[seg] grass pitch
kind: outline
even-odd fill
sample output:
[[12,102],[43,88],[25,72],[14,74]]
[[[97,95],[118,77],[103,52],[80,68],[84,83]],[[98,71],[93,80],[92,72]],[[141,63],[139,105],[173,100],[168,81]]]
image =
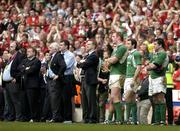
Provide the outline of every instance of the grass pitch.
[[74,124],[70,124],[52,123],[34,123],[10,122],[0,122],[0,131],[180,131],[180,126],[162,126],[140,125],[110,125],[92,124],[77,124],[79,123]]

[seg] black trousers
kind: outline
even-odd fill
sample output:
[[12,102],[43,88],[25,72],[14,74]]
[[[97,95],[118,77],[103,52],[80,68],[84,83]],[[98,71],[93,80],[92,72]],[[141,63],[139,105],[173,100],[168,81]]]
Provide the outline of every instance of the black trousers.
[[41,113],[41,119],[42,121],[49,120],[52,118],[52,115],[50,101],[50,97],[48,87],[44,89],[45,91],[45,96],[43,101],[43,98],[41,98],[42,100],[42,113],[41,111],[42,115]]
[[27,94],[25,90],[23,90],[22,97],[22,106],[23,104],[22,108],[23,120],[25,121],[29,121],[31,118],[31,116],[29,104]]
[[18,121],[23,119],[22,108],[22,91],[19,86],[19,84],[15,83],[6,83],[5,86],[5,93],[4,91],[5,95],[4,93],[5,97],[5,102],[7,107],[6,111],[7,109],[9,114],[8,115],[8,116],[12,117],[8,119],[12,120],[14,119],[13,116],[15,116],[15,119]]
[[82,84],[82,103],[83,115],[83,119],[85,122],[89,122],[96,123],[97,121],[97,111],[96,90],[97,85],[91,85],[87,84],[83,79]]
[[[57,81],[52,80],[48,80],[48,86],[50,98],[51,109],[52,113],[52,119],[56,122],[60,122],[64,121],[64,114],[63,111],[64,113],[63,109],[64,111],[63,106],[63,86],[59,85],[62,83],[57,83]],[[57,86],[58,85],[60,86]]]
[[0,120],[3,120],[4,119],[4,115],[3,117],[5,103],[4,100],[3,90],[0,86]]
[[63,93],[63,97],[64,113],[64,120],[67,121],[72,121],[72,98],[75,94],[75,83],[74,76],[72,75],[66,75],[65,78],[65,83]]
[[39,121],[39,115],[40,109],[39,108],[40,94],[40,89],[38,88],[34,88],[36,89],[30,88],[32,89],[25,89],[28,101],[30,112],[30,119],[33,119],[35,121]]
[[41,118],[43,110],[44,103],[45,101],[46,94],[46,90],[43,86],[43,88],[40,88],[40,92],[39,103],[39,118]]
[[167,88],[167,91],[165,96],[166,100],[166,103],[168,115],[168,124],[173,124],[173,108],[172,95],[172,88]]

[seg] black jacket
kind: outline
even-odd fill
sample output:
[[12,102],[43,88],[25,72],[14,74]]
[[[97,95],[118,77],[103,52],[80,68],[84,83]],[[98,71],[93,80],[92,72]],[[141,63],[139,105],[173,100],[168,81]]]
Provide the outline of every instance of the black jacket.
[[27,57],[25,60],[24,59],[18,68],[21,70],[22,86],[26,89],[31,89],[40,88],[40,83],[39,76],[41,65],[41,63],[39,59],[35,57],[31,60],[30,61]]
[[10,73],[13,78],[15,78],[17,83],[21,82],[20,81],[20,74],[21,76],[20,71],[18,68],[18,67],[24,59],[25,57],[22,53],[18,52],[17,53],[12,63]]
[[57,81],[62,82],[64,81],[64,73],[66,69],[66,65],[63,55],[59,52],[55,54],[55,55],[51,61],[50,67],[54,74],[59,76],[57,80]]
[[148,77],[146,78],[142,81],[140,90],[137,91],[137,94],[140,99],[140,101],[147,99],[149,99],[148,93],[149,87],[149,82]]
[[85,80],[87,84],[91,85],[98,84],[97,76],[98,72],[97,66],[98,68],[99,59],[96,53],[97,52],[94,52],[92,53],[86,58],[85,62],[84,62],[79,65],[85,72]]

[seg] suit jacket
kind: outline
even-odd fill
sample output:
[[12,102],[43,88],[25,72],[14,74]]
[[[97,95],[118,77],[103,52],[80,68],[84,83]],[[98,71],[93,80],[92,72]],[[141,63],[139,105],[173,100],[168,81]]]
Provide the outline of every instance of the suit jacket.
[[81,63],[80,66],[85,72],[85,80],[87,84],[92,85],[98,84],[97,76],[98,72],[97,66],[98,68],[99,59],[96,53],[97,52],[94,52],[92,53],[86,58],[85,62]]
[[57,80],[55,81],[60,82],[64,82],[64,73],[66,69],[66,65],[63,55],[59,52],[57,52],[51,61],[50,66],[50,67],[54,74],[59,76]]
[[[45,76],[45,78],[44,78],[43,74],[40,72],[40,74],[39,74],[39,84],[40,84],[40,87],[41,89],[45,89],[47,85],[46,83],[47,82],[47,76]],[[45,80],[44,79],[45,79]]]
[[40,88],[40,83],[39,76],[40,72],[41,64],[40,60],[37,58],[35,57],[31,60],[30,60],[27,58],[24,60],[22,62],[19,67],[19,68],[21,71],[22,81],[24,85],[24,88],[27,89],[31,89]]
[[24,59],[25,57],[22,53],[18,52],[17,53],[12,63],[10,73],[13,78],[15,78],[17,83],[20,83],[20,75],[21,77],[20,70],[18,68],[18,67]]

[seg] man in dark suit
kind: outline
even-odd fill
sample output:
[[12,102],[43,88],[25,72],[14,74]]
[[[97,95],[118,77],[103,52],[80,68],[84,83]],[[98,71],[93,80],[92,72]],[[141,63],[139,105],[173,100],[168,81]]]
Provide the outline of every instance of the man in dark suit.
[[5,100],[9,109],[8,109],[10,114],[8,116],[10,117],[6,119],[8,120],[13,120],[20,121],[23,119],[22,116],[22,91],[20,87],[20,71],[17,67],[19,66],[21,62],[24,58],[24,55],[19,52],[18,49],[16,42],[15,41],[10,44],[10,46],[9,51],[11,55],[11,57],[7,63],[5,68],[3,72],[3,80],[5,84]]
[[88,51],[88,55],[86,59],[81,61],[80,65],[79,65],[85,72],[85,76],[83,81],[82,82],[82,101],[83,115],[83,119],[85,123],[96,123],[97,121],[97,112],[96,95],[96,89],[98,82],[97,78],[97,74],[98,70],[97,69],[99,61],[99,59],[95,51],[96,46],[96,42],[92,41],[94,40],[89,40],[86,44],[86,50]]
[[30,122],[38,121],[39,119],[38,113],[39,109],[38,109],[40,90],[39,80],[39,76],[41,65],[40,59],[36,58],[37,52],[35,48],[31,47],[30,46],[27,50],[27,57],[26,59],[22,61],[21,65],[19,67],[22,73],[21,75],[23,82],[25,91],[27,96],[28,104],[30,111]]
[[49,121],[52,122],[63,122],[64,118],[63,117],[63,96],[64,80],[64,73],[66,69],[66,65],[62,54],[59,51],[59,44],[54,42],[49,47],[49,49],[51,57],[50,61],[48,65],[49,65],[47,73],[48,79],[48,87],[50,95],[51,108],[52,112],[52,120]]

